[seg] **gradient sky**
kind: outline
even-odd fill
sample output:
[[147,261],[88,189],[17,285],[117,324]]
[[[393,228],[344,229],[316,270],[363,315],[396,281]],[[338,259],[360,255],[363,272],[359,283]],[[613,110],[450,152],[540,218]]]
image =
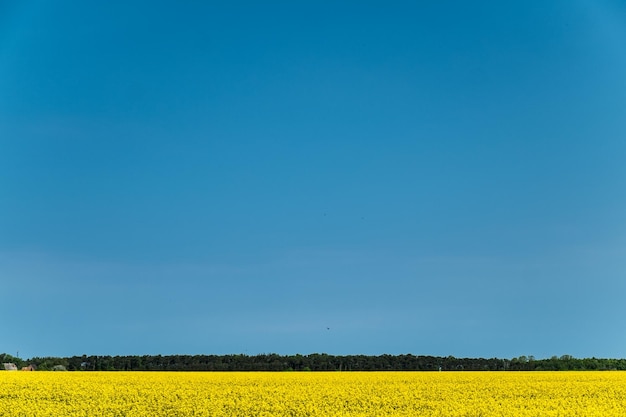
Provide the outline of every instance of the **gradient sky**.
[[369,1],[217,2],[211,1],[0,1],[0,268],[2,333],[0,351],[23,356],[270,353],[397,354],[486,357],[573,355],[579,357],[626,357],[626,5],[618,0],[373,2]]

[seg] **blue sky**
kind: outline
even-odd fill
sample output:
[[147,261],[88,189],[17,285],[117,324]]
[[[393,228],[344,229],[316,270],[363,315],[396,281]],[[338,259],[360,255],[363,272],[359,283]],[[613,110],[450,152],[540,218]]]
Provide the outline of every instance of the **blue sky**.
[[210,2],[38,1],[0,1],[0,281],[3,289],[1,350],[24,357],[54,355],[247,353],[413,354],[489,357],[537,356],[626,357],[625,305],[626,205],[626,8],[622,2],[606,0],[483,2]]

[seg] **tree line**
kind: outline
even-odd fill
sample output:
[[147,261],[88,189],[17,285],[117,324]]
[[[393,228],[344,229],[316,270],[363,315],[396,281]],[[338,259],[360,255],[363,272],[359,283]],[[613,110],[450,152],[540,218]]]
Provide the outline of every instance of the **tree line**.
[[532,356],[523,356],[511,359],[489,358],[466,358],[427,356],[418,356],[410,354],[396,355],[383,354],[378,356],[364,355],[350,355],[342,356],[316,353],[307,355],[260,354],[251,356],[242,354],[224,355],[155,355],[108,356],[89,355],[66,357],[36,357],[26,360],[4,353],[0,355],[0,361],[14,363],[20,368],[32,364],[39,370],[66,369],[70,371],[527,371],[602,370],[626,370],[626,359],[575,358],[570,355],[554,356],[548,359],[536,359]]

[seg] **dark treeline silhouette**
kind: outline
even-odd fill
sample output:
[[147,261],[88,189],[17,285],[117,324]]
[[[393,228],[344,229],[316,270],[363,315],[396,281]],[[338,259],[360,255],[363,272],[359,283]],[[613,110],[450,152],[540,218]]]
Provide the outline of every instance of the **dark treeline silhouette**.
[[454,357],[418,356],[412,354],[371,356],[363,355],[354,355],[340,356],[316,353],[307,355],[291,355],[263,354],[251,356],[242,354],[232,355],[176,355],[112,356],[76,356],[63,358],[55,357],[36,357],[25,361],[7,354],[0,354],[0,361],[16,363],[19,367],[33,364],[40,370],[50,370],[59,366],[71,371],[258,371],[453,371],[531,371],[548,370],[552,371],[571,370],[626,370],[626,359],[575,358],[569,355],[544,359],[523,356],[511,359],[458,358]]

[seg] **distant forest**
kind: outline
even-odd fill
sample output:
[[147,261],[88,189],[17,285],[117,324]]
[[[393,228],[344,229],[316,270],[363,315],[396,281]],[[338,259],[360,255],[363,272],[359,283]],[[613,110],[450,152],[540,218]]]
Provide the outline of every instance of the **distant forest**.
[[337,356],[325,354],[293,355],[263,354],[251,356],[241,354],[233,355],[182,355],[106,356],[40,357],[23,360],[5,353],[0,355],[0,361],[14,363],[20,368],[34,364],[37,370],[66,369],[70,371],[441,371],[530,371],[603,370],[626,370],[626,359],[575,358],[569,355],[555,356],[548,359],[536,359],[532,356],[509,359],[489,358],[466,358],[426,356],[416,356],[411,354],[370,356],[364,355]]

